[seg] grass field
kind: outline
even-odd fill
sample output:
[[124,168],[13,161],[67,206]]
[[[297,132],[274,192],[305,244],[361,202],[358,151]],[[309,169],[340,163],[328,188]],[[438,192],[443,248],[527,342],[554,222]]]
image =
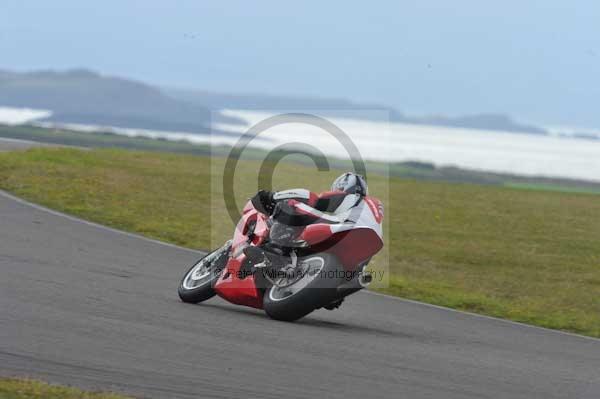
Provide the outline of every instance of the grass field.
[[564,192],[577,193],[600,194],[600,189],[592,187],[567,187],[559,185],[554,184],[538,184],[532,183],[510,182],[506,182],[504,185],[507,187],[527,190],[544,191]]
[[[215,146],[211,147],[205,144],[193,144],[188,141],[176,141],[143,137],[129,137],[110,132],[89,132],[85,133],[71,130],[25,125],[13,126],[0,124],[0,137],[17,139],[88,148],[120,148],[147,151],[153,151],[200,155],[226,156],[232,148],[225,146]],[[429,181],[441,181],[457,183],[468,183],[503,186],[531,190],[570,192],[579,192],[600,194],[600,183],[563,179],[536,177],[527,177],[464,169],[453,167],[435,167],[434,165],[420,162],[397,162],[393,163],[367,162],[371,171],[383,170],[385,175],[389,175],[397,177]],[[244,156],[257,160],[265,159],[266,151],[249,147],[244,152]],[[313,161],[303,157],[296,157],[290,156],[285,160],[294,162],[304,166],[313,166]],[[332,167],[347,169],[351,164],[345,161],[328,157]]]
[[0,378],[0,399],[93,399],[127,399],[127,397],[109,393],[102,393],[86,392],[74,388],[54,385],[50,385],[46,383],[32,380],[22,379],[16,379]]
[[[503,187],[418,181],[372,175],[369,182],[371,193],[379,197],[389,189],[389,198],[385,199],[389,257],[376,259],[380,266],[388,261],[391,274],[389,287],[379,289],[391,294],[451,307],[574,332],[600,337],[600,202],[597,195],[516,189]],[[34,149],[26,152],[0,153],[0,187],[32,201],[91,220],[188,247],[206,249],[230,236],[233,228],[222,205],[222,192],[219,182],[225,159],[178,154],[118,150]],[[310,168],[284,163],[276,167],[275,188],[305,186],[321,192],[338,172],[317,173]],[[256,161],[244,161],[236,171],[238,206],[257,189],[255,176],[260,164]]]

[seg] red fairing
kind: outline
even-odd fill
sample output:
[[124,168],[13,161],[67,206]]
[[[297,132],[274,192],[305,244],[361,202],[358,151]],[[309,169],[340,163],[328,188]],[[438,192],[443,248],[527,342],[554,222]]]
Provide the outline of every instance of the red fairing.
[[[382,234],[383,206],[378,199],[366,196],[355,209],[359,216],[353,223],[317,223],[306,226],[300,237],[307,242],[312,249],[319,252],[328,252],[337,256],[347,270],[353,270],[361,263],[367,260],[380,251],[383,246]],[[332,191],[332,195],[337,193]]]
[[301,235],[301,239],[306,240],[309,245],[317,252],[328,252],[336,255],[343,265],[346,270],[353,270],[361,263],[373,256],[383,247],[383,243],[377,233],[368,228],[359,228],[332,233],[332,224],[318,223],[306,227]]
[[334,253],[340,260],[346,270],[355,270],[359,264],[367,260],[380,251],[383,246],[383,242],[373,230],[366,228],[358,228],[349,231],[337,233],[335,236],[343,235],[336,243],[329,252]]
[[254,276],[245,276],[240,270],[246,257],[242,251],[244,247],[248,245],[248,237],[250,223],[256,223],[254,230],[252,242],[253,245],[260,245],[268,236],[269,231],[266,222],[266,216],[256,210],[249,201],[244,208],[242,218],[236,227],[232,243],[231,256],[227,264],[220,277],[215,284],[214,288],[217,294],[232,303],[258,308],[262,309],[263,296],[261,291],[257,289],[255,282]]
[[263,296],[261,292],[256,286],[254,276],[249,276],[243,279],[239,278],[239,272],[245,257],[243,254],[237,258],[231,258],[221,276],[215,284],[214,288],[217,294],[231,303],[248,306],[260,309],[263,309]]
[[[383,205],[376,198],[366,196],[350,213],[354,215],[352,221],[348,222],[344,219],[328,223],[316,223],[306,226],[301,233],[299,238],[306,241],[311,252],[328,252],[336,255],[346,270],[355,270],[357,266],[375,255],[383,246],[382,233]],[[245,276],[241,270],[245,260],[243,249],[249,245],[259,246],[268,238],[269,229],[267,216],[257,211],[249,201],[244,207],[242,217],[236,228],[232,242],[231,254],[226,266],[214,287],[217,294],[230,302],[261,309],[263,305],[263,292],[257,288],[253,274]],[[316,201],[315,196],[311,193],[307,202],[312,206]],[[339,192],[323,193],[320,197],[326,197],[330,194],[339,196]],[[299,205],[301,211],[303,204],[298,201],[291,199],[290,201]],[[254,224],[251,237],[249,228]]]
[[315,223],[305,227],[300,236],[300,239],[305,240],[309,246],[313,247],[320,243],[324,242],[328,240],[332,239],[332,233],[330,224],[322,223]]

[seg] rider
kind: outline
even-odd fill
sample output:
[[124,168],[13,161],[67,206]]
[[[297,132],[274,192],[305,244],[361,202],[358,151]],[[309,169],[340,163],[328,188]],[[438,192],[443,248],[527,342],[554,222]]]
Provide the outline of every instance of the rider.
[[[244,251],[251,265],[257,266],[264,264],[264,260],[269,260],[270,264],[286,265],[286,261],[280,261],[286,258],[282,248],[296,248],[301,241],[297,241],[299,232],[303,227],[312,223],[320,223],[341,224],[349,220],[355,222],[361,215],[361,202],[368,194],[368,188],[365,179],[360,175],[348,172],[341,175],[334,180],[330,190],[319,195],[313,193],[306,189],[293,189],[275,192],[260,190],[251,200],[256,210],[272,217],[274,222],[270,228],[270,240],[275,246],[264,247],[248,246]],[[329,310],[339,307],[344,299],[340,298],[325,306]]]
[[342,223],[348,219],[352,211],[368,193],[368,188],[365,179],[360,175],[348,172],[341,175],[334,180],[330,191],[317,195],[305,189],[293,189],[275,192],[260,190],[252,199],[252,203],[258,211],[268,215],[272,215],[275,220],[290,226],[304,226],[318,221],[328,223]]

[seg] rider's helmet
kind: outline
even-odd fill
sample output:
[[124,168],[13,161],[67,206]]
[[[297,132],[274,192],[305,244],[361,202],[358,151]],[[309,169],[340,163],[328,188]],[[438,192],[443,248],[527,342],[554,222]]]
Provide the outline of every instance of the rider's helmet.
[[331,191],[342,191],[348,194],[358,194],[365,197],[368,193],[368,187],[365,179],[360,175],[353,173],[348,172],[341,175],[335,179],[331,187]]

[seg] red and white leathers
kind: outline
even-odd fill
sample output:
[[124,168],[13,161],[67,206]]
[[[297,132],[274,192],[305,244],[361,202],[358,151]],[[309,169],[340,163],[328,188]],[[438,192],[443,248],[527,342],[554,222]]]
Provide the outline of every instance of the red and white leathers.
[[348,194],[342,191],[327,191],[318,195],[305,189],[292,189],[273,193],[272,198],[276,205],[272,215],[276,219],[284,218],[283,223],[295,225],[306,225],[314,223],[329,223],[331,229],[340,232],[348,229],[364,227],[375,231],[380,238],[382,238],[382,228],[381,223],[383,216],[383,206],[378,200],[368,196],[362,196],[358,194]]
[[277,208],[284,210],[288,213],[305,216],[304,220],[308,222],[303,224],[313,223],[318,220],[323,222],[338,223],[344,222],[348,218],[350,210],[358,205],[361,200],[361,196],[357,194],[348,194],[342,191],[330,191],[322,193],[318,195],[305,189],[291,189],[274,193],[272,198],[276,205],[274,213],[277,213]]

